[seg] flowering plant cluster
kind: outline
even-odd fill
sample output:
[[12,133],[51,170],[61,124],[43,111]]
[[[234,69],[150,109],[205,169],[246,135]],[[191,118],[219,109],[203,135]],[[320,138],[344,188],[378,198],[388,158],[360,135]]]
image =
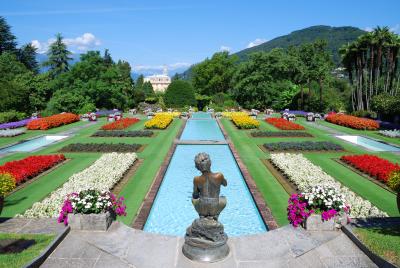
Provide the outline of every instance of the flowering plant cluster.
[[79,116],[75,114],[69,113],[63,113],[55,115],[54,115],[47,117],[36,119],[31,121],[27,124],[27,128],[30,130],[45,130],[63,125],[69,124],[74,122],[79,121]]
[[[304,195],[305,200],[307,200],[308,205],[313,208],[316,213],[324,214],[323,212],[331,212],[328,214],[325,213],[326,216],[333,215],[341,211],[345,211],[347,212],[349,208],[346,204],[345,196],[332,186],[328,185],[317,185],[310,188],[310,190],[306,193]],[[332,210],[336,211],[336,213],[333,213]]]
[[326,117],[326,121],[339,125],[356,129],[369,130],[375,130],[379,129],[379,123],[376,121],[371,119],[361,118],[354,116],[342,114],[331,114]]
[[304,127],[300,125],[289,121],[282,118],[267,118],[265,121],[270,124],[279,129],[284,130],[302,130],[306,129]]
[[67,145],[60,150],[62,152],[135,152],[139,150],[142,146],[141,144],[137,144],[117,143],[72,143]]
[[319,141],[315,142],[311,141],[302,141],[300,142],[280,142],[266,143],[263,145],[267,150],[272,151],[340,151],[344,148],[340,145],[335,143],[324,141]]
[[0,173],[10,173],[15,180],[16,184],[20,184],[25,181],[36,176],[45,171],[49,169],[59,163],[65,160],[65,156],[61,154],[57,155],[48,155],[30,156],[20,160],[13,161],[7,162],[3,165],[0,166]]
[[13,176],[9,173],[0,173],[0,197],[3,197],[14,189],[16,186],[15,180]]
[[174,112],[170,111],[172,112],[156,112],[155,115],[164,115],[171,116],[175,118],[177,118],[182,114],[179,112]]
[[248,114],[244,112],[222,112],[222,116],[226,118],[231,119],[233,115],[234,116],[247,116]]
[[151,137],[154,133],[153,131],[149,130],[140,130],[128,131],[118,130],[112,131],[108,131],[100,130],[102,131],[98,131],[91,135],[91,137]]
[[0,124],[0,129],[12,129],[26,126],[32,119],[30,118],[26,119],[24,119],[19,121],[11,122]]
[[246,114],[247,115],[232,115],[231,118],[232,121],[238,128],[243,129],[249,129],[258,128],[260,125],[259,121],[256,120]]
[[271,156],[271,160],[292,183],[295,184],[300,191],[306,193],[315,185],[319,185],[336,189],[338,194],[343,195],[347,205],[351,208],[350,213],[350,217],[374,217],[387,216],[387,214],[371,204],[369,201],[365,200],[346,187],[342,185],[329,175],[323,171],[320,167],[315,165],[307,159],[302,154],[282,153],[273,153]]
[[23,217],[34,218],[40,218],[57,217],[61,207],[64,202],[66,196],[71,193],[78,193],[84,190],[92,189],[99,191],[108,191],[123,177],[125,173],[133,164],[137,160],[137,155],[134,153],[108,153],[103,155],[90,166],[82,171],[73,175],[60,187],[43,200],[39,202],[34,203],[31,208],[26,211],[23,215]]
[[92,113],[87,113],[80,116],[81,121],[97,121],[97,117],[96,113],[90,112]]
[[308,112],[300,110],[289,110],[287,109],[279,112],[282,114],[284,113],[293,114],[297,116],[306,117],[308,113]]
[[307,208],[308,204],[303,195],[301,194],[292,194],[289,199],[288,201],[288,205],[287,209],[288,217],[289,222],[295,227],[297,227],[303,223],[314,211]]
[[300,131],[294,131],[296,132],[290,131],[253,131],[252,133],[251,131],[251,136],[256,137],[313,137],[312,135],[306,132]]
[[6,129],[0,130],[0,137],[12,137],[20,135],[25,133],[26,131],[26,129],[24,128],[21,128],[17,129]]
[[58,223],[62,222],[66,225],[68,225],[68,214],[72,213],[77,214],[97,214],[104,213],[109,211],[119,216],[126,216],[126,206],[124,203],[124,197],[117,197],[112,193],[108,191],[101,191],[89,189],[88,190],[84,190],[78,193],[72,193],[67,195],[66,199],[65,199],[58,217]]
[[158,113],[151,119],[146,122],[144,126],[146,127],[144,128],[157,129],[163,129],[167,128],[169,124],[173,121],[173,116],[172,114],[164,113]]
[[390,175],[387,185],[396,192],[399,193],[400,193],[400,170],[395,170],[397,171],[393,171]]
[[342,156],[340,159],[348,164],[369,175],[385,183],[388,181],[390,175],[393,171],[400,170],[400,165],[391,162],[387,160],[374,155],[370,155],[364,154],[366,155],[352,155]]
[[104,130],[118,130],[125,129],[134,124],[140,121],[138,118],[124,118],[102,126],[101,129]]
[[397,129],[393,130],[380,130],[379,133],[380,134],[384,136],[390,137],[393,138],[400,138],[400,130],[396,130]]

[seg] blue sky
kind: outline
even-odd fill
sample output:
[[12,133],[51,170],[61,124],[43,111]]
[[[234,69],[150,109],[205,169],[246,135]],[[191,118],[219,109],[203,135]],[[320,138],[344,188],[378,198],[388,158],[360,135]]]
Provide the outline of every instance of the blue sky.
[[263,41],[269,40],[296,30],[315,25],[346,26],[355,26],[365,30],[380,25],[386,25],[400,33],[400,1],[353,1],[347,0],[323,1],[319,0],[299,1],[233,1],[217,0],[187,1],[171,1],[85,0],[66,0],[62,1],[50,0],[0,0],[0,16],[4,16],[10,25],[20,44],[32,42],[43,52],[56,33],[62,33],[71,50],[77,53],[90,49],[103,50],[108,47],[114,59],[124,59],[131,63],[136,71],[156,71],[166,64],[171,71],[200,61],[218,51],[224,49],[235,52]]

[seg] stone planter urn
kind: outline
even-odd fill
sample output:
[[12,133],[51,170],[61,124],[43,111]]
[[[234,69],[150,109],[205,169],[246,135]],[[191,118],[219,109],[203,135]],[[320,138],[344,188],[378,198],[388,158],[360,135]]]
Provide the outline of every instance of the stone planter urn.
[[308,217],[305,223],[305,229],[308,231],[334,231],[342,226],[347,224],[347,215],[346,213],[342,213],[327,221],[323,221],[321,215],[319,214],[313,214]]
[[112,213],[108,212],[104,213],[96,214],[69,214],[68,217],[68,224],[72,230],[80,230],[101,231],[105,231],[108,229],[115,217]]

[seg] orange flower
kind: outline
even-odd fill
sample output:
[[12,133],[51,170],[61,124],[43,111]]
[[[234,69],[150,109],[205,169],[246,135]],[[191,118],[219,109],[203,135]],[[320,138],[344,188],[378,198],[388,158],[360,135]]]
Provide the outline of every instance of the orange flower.
[[27,125],[27,129],[32,130],[45,130],[63,125],[69,124],[74,122],[79,121],[79,116],[75,114],[69,113],[62,113],[64,114],[59,114],[41,118],[30,121]]
[[375,130],[379,129],[379,124],[377,121],[370,119],[361,118],[354,116],[347,115],[341,114],[330,114],[326,119],[326,121],[339,125],[356,129],[369,130]]

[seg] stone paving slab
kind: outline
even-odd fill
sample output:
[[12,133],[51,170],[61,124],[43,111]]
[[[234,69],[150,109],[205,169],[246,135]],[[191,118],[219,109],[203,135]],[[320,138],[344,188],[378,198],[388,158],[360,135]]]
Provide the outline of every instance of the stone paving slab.
[[63,233],[66,227],[62,224],[57,224],[57,219],[53,218],[47,219],[38,219],[16,218],[0,218],[0,232],[5,233],[21,233],[40,234],[44,234],[51,233],[58,234]]
[[287,226],[271,231],[262,234],[229,238],[230,253],[225,260],[215,263],[204,263],[194,262],[186,258],[182,253],[183,237],[166,236],[154,234],[131,228],[116,221],[107,232],[72,231],[67,237],[50,256],[43,265],[43,267],[81,267],[85,268],[92,267],[133,267],[137,268],[158,267],[200,268],[209,267],[239,267],[243,268],[256,267],[377,267],[370,259],[340,231],[332,232],[308,232],[303,229]]

